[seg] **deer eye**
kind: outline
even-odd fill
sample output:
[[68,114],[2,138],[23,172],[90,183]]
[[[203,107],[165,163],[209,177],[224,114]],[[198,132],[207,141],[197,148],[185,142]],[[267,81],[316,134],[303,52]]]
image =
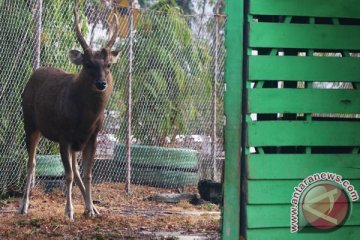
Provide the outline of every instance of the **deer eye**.
[[106,67],[109,68],[111,67],[111,64],[107,64]]

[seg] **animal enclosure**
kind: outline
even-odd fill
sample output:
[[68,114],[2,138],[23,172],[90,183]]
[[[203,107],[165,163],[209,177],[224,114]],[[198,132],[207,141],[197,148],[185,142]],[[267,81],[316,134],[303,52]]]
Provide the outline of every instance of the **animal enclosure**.
[[[126,182],[127,165],[126,160],[126,140],[132,142],[131,169],[130,175],[132,183],[172,188],[196,184],[199,179],[209,178],[221,180],[222,162],[224,157],[222,135],[223,117],[223,105],[224,31],[225,17],[216,15],[203,15],[185,16],[176,8],[156,8],[144,10],[114,5],[104,5],[102,1],[79,1],[79,16],[83,32],[91,47],[98,48],[106,41],[116,14],[121,28],[114,48],[120,49],[120,59],[111,69],[114,80],[114,89],[105,113],[105,124],[97,139],[98,145],[93,171],[93,179],[94,183],[107,182]],[[61,68],[72,73],[78,72],[79,68],[69,63],[68,56],[69,50],[79,48],[76,40],[72,14],[73,2],[69,0],[55,1],[41,1],[3,0],[0,4],[2,10],[0,14],[0,76],[2,80],[0,85],[0,195],[21,190],[24,184],[26,165],[26,154],[20,101],[22,91],[33,69],[43,66],[49,66]],[[36,171],[36,180],[48,188],[60,184],[63,178],[63,170],[56,144],[43,139],[39,144]],[[128,126],[127,113],[130,106],[132,110],[131,121],[131,136],[127,132]],[[131,82],[132,100],[130,105],[127,99],[129,82]],[[133,24],[129,24],[130,16]]]

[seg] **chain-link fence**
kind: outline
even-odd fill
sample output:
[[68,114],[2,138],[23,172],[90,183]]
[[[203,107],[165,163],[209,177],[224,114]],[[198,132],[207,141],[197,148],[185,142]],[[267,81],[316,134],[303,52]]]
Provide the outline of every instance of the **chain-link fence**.
[[[98,49],[108,40],[113,24],[114,14],[117,14],[120,28],[115,48],[120,49],[120,60],[112,68],[115,86],[105,114],[105,125],[98,137],[98,144],[93,171],[93,182],[122,182],[126,180],[127,165],[126,150],[127,137],[131,142],[131,183],[170,187],[177,187],[197,183],[198,179],[211,178],[217,180],[221,179],[223,157],[222,127],[223,106],[224,30],[225,17],[217,15],[185,16],[176,8],[160,6],[145,10],[134,9],[119,5],[114,1],[103,1],[89,0],[80,2],[78,11],[80,16],[83,34],[93,48]],[[50,1],[32,0],[1,0],[0,5],[0,80],[0,190],[2,194],[22,188],[26,171],[27,156],[24,141],[21,107],[21,93],[33,69],[39,66],[48,66],[57,67],[73,73],[80,70],[68,61],[68,51],[79,46],[75,37],[73,21],[73,0]],[[57,145],[43,139],[39,144],[36,170],[37,180],[48,184],[56,183],[64,177]],[[127,110],[130,106],[132,110],[131,119],[131,136],[128,131],[128,119]],[[127,87],[131,81],[131,106],[127,100],[128,95]]]

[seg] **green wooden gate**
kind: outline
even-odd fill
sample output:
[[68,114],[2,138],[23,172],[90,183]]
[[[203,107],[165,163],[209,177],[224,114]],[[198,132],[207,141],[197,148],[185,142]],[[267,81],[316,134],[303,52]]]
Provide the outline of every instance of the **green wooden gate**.
[[322,172],[334,172],[348,180],[360,192],[360,50],[360,2],[356,0],[227,0],[227,18],[226,40],[227,54],[225,75],[227,91],[225,95],[225,112],[227,119],[225,130],[226,153],[224,187],[223,239],[238,239],[241,233],[249,240],[266,239],[282,240],[295,239],[360,239],[360,202],[353,202],[351,215],[344,226],[335,231],[326,233],[290,233],[290,216],[291,198],[295,187],[307,176]]

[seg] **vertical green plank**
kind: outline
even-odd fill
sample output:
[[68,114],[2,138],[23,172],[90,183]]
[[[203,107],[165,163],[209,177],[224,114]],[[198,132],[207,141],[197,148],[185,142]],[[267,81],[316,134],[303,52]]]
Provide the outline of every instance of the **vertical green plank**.
[[224,171],[224,205],[222,213],[222,239],[234,240],[240,238],[240,169],[241,147],[241,135],[242,87],[243,81],[242,77],[243,51],[243,20],[244,0],[226,0],[226,7],[227,20],[226,29],[226,38],[225,42],[227,51],[225,70],[226,91],[225,95],[224,104],[226,118],[225,135],[225,149],[226,155]]

